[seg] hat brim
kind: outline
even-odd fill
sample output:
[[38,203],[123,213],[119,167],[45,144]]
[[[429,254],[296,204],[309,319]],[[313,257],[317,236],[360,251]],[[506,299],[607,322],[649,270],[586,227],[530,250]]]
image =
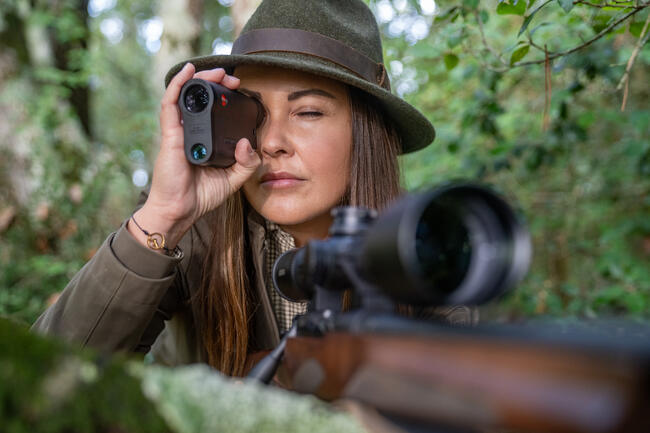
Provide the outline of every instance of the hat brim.
[[230,74],[238,65],[254,65],[278,67],[301,71],[333,79],[360,89],[376,98],[386,115],[390,117],[397,130],[402,142],[402,153],[410,153],[421,149],[429,145],[435,139],[435,130],[432,124],[415,108],[403,100],[382,87],[361,78],[344,68],[319,58],[303,54],[283,52],[273,52],[273,53],[237,55],[215,55],[196,57],[175,65],[170,69],[165,78],[165,87],[176,73],[188,62],[193,64],[197,71],[222,67]]

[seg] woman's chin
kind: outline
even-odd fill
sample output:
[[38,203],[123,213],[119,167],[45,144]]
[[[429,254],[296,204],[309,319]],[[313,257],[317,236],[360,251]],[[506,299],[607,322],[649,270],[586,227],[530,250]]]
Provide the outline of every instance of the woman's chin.
[[330,209],[323,209],[319,207],[314,209],[305,209],[305,207],[275,207],[271,209],[262,207],[263,208],[257,211],[266,219],[275,223],[281,226],[299,226],[314,223],[320,226],[325,223],[329,225],[331,218],[330,213]]
[[287,214],[271,212],[271,213],[260,212],[261,215],[266,219],[272,222],[281,226],[288,226],[301,225],[306,223],[311,220],[310,216],[306,215],[287,215]]

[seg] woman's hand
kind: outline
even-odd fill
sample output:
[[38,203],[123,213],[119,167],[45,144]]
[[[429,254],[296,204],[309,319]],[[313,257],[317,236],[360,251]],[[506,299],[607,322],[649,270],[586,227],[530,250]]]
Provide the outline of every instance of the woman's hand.
[[[162,98],[160,118],[161,134],[161,147],[155,163],[150,194],[144,206],[134,215],[140,226],[150,232],[157,232],[165,235],[168,248],[172,248],[193,223],[209,211],[219,206],[253,174],[261,162],[259,155],[253,150],[248,140],[244,138],[237,143],[235,151],[236,162],[228,168],[201,167],[190,164],[185,157],[183,128],[177,103],[181,89],[185,82],[192,78],[199,78],[217,83],[234,90],[239,86],[239,79],[228,75],[220,68],[196,73],[193,65],[188,63],[170,82]],[[146,237],[134,224],[129,224],[128,229],[140,242],[146,245]]]

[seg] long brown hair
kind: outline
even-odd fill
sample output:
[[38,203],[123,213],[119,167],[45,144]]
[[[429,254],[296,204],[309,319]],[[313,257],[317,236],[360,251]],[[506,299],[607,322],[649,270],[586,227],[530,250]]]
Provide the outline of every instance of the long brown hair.
[[[213,212],[214,235],[206,257],[204,277],[199,291],[194,299],[197,305],[199,334],[208,364],[229,375],[238,376],[243,375],[249,343],[251,317],[255,301],[248,272],[251,253],[246,246],[245,198],[241,192],[237,192]],[[381,210],[400,194],[400,172],[397,158],[400,148],[399,136],[372,97],[357,89],[349,87],[352,128],[352,142],[349,189],[341,200],[343,204],[368,207]]]

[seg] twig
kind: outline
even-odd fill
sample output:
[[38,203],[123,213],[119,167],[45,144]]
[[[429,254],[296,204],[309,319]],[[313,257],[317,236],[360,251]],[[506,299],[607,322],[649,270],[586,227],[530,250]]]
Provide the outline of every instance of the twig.
[[[549,58],[550,60],[570,54],[586,47],[592,44],[610,32],[610,31],[621,23],[649,6],[650,2],[649,2],[637,7],[608,26],[591,39],[588,40],[582,44],[568,50],[549,54]],[[518,67],[536,64],[541,64],[546,62],[546,58],[542,59],[516,63],[511,67]]]
[[527,35],[529,45],[546,54],[545,55],[545,57],[547,52],[545,48],[546,47],[543,47],[533,41],[531,36],[529,32]]
[[607,8],[605,7],[614,8],[632,8],[636,7],[635,5],[631,5],[617,4],[617,2],[612,3],[598,4],[587,1],[581,0],[577,0],[573,2],[574,5],[579,4],[597,8]]
[[544,109],[542,129],[543,131],[547,131],[550,123],[550,118],[549,111],[550,113],[551,93],[552,92],[551,85],[551,72],[550,61],[548,53],[547,47],[545,44],[544,48],[545,52],[545,105]]
[[630,72],[641,49],[649,39],[650,33],[647,33],[650,22],[650,13],[645,22],[634,49],[628,61],[623,75],[617,86],[617,90],[620,90],[623,85],[625,86],[624,90],[623,99],[621,107],[621,111],[624,111],[626,106],[629,88],[629,80]]
[[500,73],[506,72],[510,69],[504,66],[498,67],[493,66],[483,60],[485,56],[484,57],[483,53],[473,49],[463,41],[463,48],[467,50],[480,64],[484,68],[490,71]]
[[480,35],[482,40],[483,46],[499,60],[502,65],[508,66],[508,63],[502,58],[500,53],[488,44],[487,40],[485,36],[483,25],[481,19],[477,10],[474,10],[474,15],[478,23]]

